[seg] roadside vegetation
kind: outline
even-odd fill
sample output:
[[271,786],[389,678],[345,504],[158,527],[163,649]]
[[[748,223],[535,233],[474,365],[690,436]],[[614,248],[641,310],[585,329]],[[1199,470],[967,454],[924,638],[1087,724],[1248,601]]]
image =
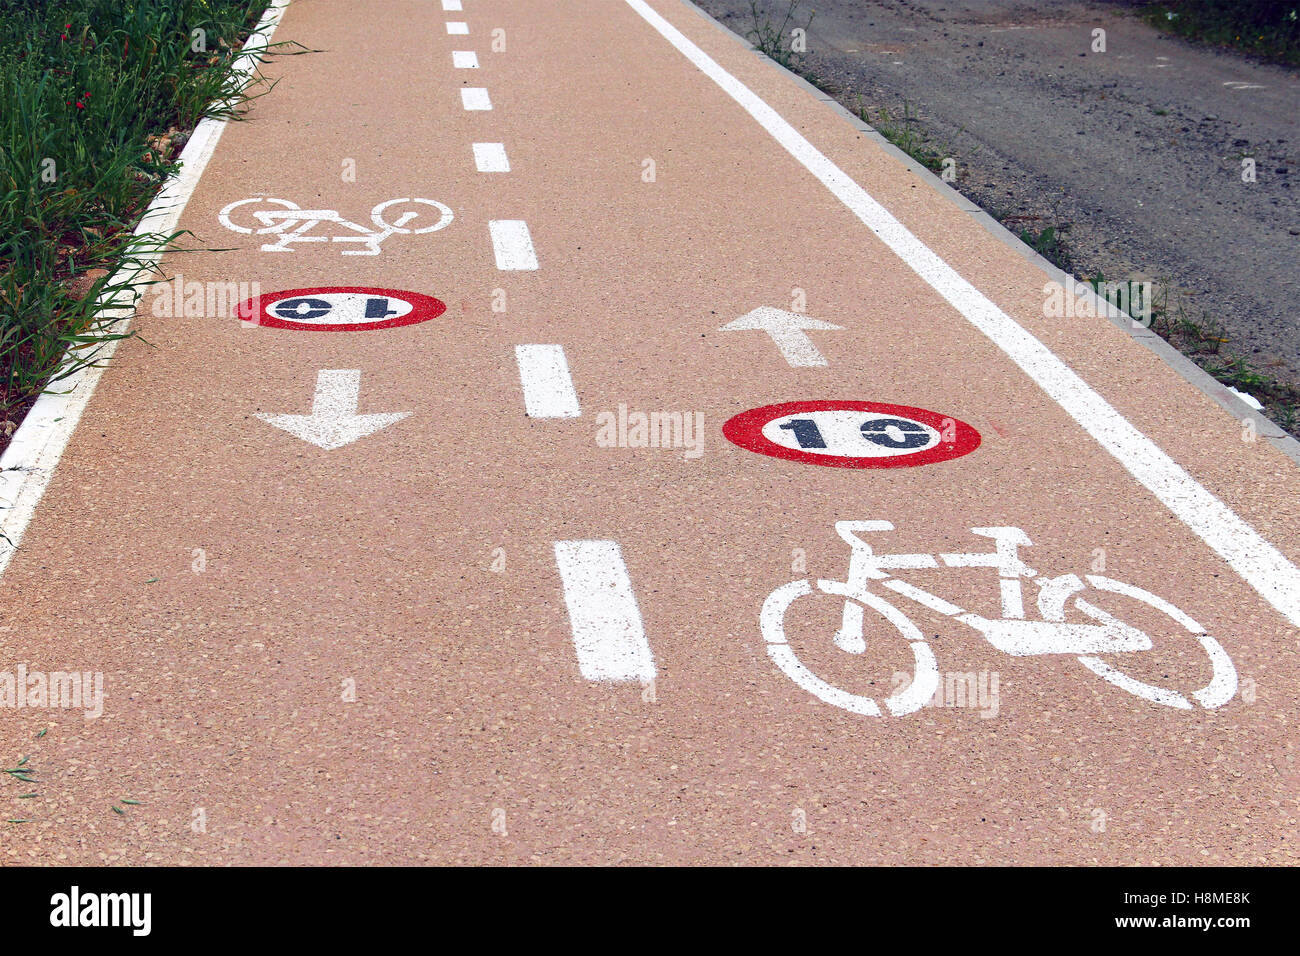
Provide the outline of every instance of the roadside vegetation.
[[49,384],[94,361],[108,331],[96,313],[100,295],[130,292],[112,272],[174,240],[175,236],[132,237],[133,228],[166,177],[176,169],[176,157],[194,126],[206,116],[235,114],[245,97],[231,76],[238,49],[267,4],[261,0],[0,0],[0,451],[28,405]]
[[1188,308],[1166,283],[1156,282],[1153,290],[1152,329],[1177,348],[1218,381],[1252,396],[1264,406],[1263,413],[1294,437],[1300,438],[1300,389],[1271,375],[1224,347],[1230,342],[1222,325],[1217,319],[1198,310]]
[[1156,3],[1144,3],[1140,14],[1146,21],[1161,30],[1194,41],[1228,48],[1292,66],[1300,66],[1300,0],[1167,0]]
[[944,158],[952,156],[952,151],[933,142],[922,130],[910,104],[905,101],[901,110],[890,111],[886,106],[874,110],[864,104],[859,96],[856,111],[860,118],[901,150],[936,174],[942,171]]
[[759,6],[759,0],[750,0],[750,9],[753,27],[745,34],[747,38],[765,55],[788,68],[794,69],[800,55],[807,48],[800,49],[801,44],[795,31],[800,31],[805,39],[816,12],[810,12],[803,23],[798,22],[797,15],[801,0],[789,0],[783,16],[773,17]]
[[[1293,436],[1300,439],[1300,390],[1232,353],[1223,326],[1214,318],[1188,307],[1168,283],[1154,282],[1151,309],[1151,328],[1220,382],[1248,394],[1263,404],[1265,414]],[[1289,63],[1300,64],[1300,34],[1298,27],[1300,0],[1176,0],[1160,3],[1139,2],[1142,15],[1161,29]],[[874,108],[857,96],[854,107],[858,116],[899,149],[934,173],[942,173],[944,160],[955,155],[953,150],[927,133],[910,102],[898,109]],[[761,9],[759,0],[750,0],[752,27],[744,34],[759,50],[833,96],[843,99],[845,91],[830,85],[805,64],[792,47],[791,24],[811,25],[811,14],[801,23],[800,0],[785,0],[784,14],[774,18]],[[1068,242],[1069,223],[1042,223],[1039,216],[1021,214],[1012,209],[988,209],[989,213],[1033,250],[1064,271],[1098,288],[1103,280],[1100,272],[1091,279],[1081,274]]]

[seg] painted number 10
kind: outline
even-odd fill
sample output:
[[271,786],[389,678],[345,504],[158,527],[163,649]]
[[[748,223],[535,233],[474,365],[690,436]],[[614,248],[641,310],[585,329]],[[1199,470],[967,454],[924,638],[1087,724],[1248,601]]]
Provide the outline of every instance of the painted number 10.
[[[913,449],[927,445],[931,439],[930,433],[922,426],[914,422],[897,418],[871,418],[861,424],[858,429],[864,439],[877,445],[892,449]],[[781,423],[778,428],[792,432],[801,449],[826,449],[827,444],[817,423],[813,419],[803,418]]]

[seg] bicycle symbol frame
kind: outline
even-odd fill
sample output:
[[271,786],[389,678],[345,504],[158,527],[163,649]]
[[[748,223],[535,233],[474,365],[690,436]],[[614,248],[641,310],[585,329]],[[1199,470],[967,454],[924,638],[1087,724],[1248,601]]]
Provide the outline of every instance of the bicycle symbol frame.
[[[797,685],[827,703],[861,715],[882,716],[881,705],[872,698],[851,693],[825,682],[800,661],[785,636],[785,617],[796,600],[817,591],[845,599],[841,622],[833,640],[838,649],[862,655],[869,647],[864,632],[864,611],[869,608],[883,617],[911,647],[915,672],[911,684],[882,701],[886,711],[898,717],[922,708],[938,688],[939,674],[934,654],[916,625],[899,609],[870,588],[871,582],[976,629],[996,648],[1013,656],[1073,655],[1085,668],[1114,685],[1149,702],[1188,711],[1195,706],[1184,694],[1141,681],[1104,662],[1098,655],[1142,652],[1152,648],[1151,637],[1079,596],[1089,587],[1140,601],[1169,617],[1195,638],[1210,659],[1213,677],[1190,697],[1207,710],[1224,706],[1237,692],[1237,674],[1231,659],[1219,643],[1183,611],[1150,592],[1097,574],[1086,575],[1086,584],[1078,575],[1040,576],[1019,558],[1018,549],[1032,543],[1023,530],[1013,527],[971,528],[974,534],[994,539],[995,549],[991,553],[930,554],[878,554],[858,534],[895,530],[892,523],[881,520],[837,521],[834,530],[851,547],[847,580],[795,580],[772,591],[760,611],[760,628],[771,660]],[[989,620],[889,574],[889,570],[943,567],[987,567],[998,571],[1002,618]],[[1030,578],[1038,587],[1037,607],[1041,621],[1026,617],[1021,579]],[[1066,622],[1067,601],[1074,608],[1094,623]]]

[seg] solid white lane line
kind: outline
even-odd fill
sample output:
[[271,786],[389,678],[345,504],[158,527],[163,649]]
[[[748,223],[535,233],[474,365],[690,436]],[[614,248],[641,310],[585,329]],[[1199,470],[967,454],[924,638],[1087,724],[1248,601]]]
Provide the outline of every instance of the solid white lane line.
[[504,271],[536,271],[539,267],[527,223],[521,220],[494,220],[489,222],[489,227],[498,269]]
[[504,145],[500,143],[473,143],[472,145],[477,171],[482,172],[510,172],[510,167]]
[[475,69],[479,68],[479,64],[476,52],[472,51],[452,51],[453,64],[453,68],[460,69]]
[[464,109],[469,111],[480,110],[491,110],[492,106],[488,92],[485,88],[462,88],[460,92]]
[[[7,567],[83,412],[93,395],[106,364],[117,349],[118,340],[107,340],[99,350],[97,363],[60,380],[51,391],[43,392],[34,403],[0,459],[0,575]],[[210,117],[200,122],[179,155],[179,172],[165,183],[146,210],[133,234],[172,234],[226,126],[227,119]],[[241,85],[251,80],[257,66],[291,0],[279,0],[267,7],[232,67],[232,75]],[[112,321],[109,333],[123,333],[128,329],[139,293],[120,292],[115,296],[103,296],[97,304],[99,317]],[[145,254],[113,276],[112,283],[128,289],[149,277],[159,258],[157,254]]]
[[572,638],[582,676],[590,681],[647,683],[656,677],[657,671],[625,564],[617,542],[606,540],[555,541],[554,550],[570,620]]
[[448,12],[458,12],[463,10],[461,0],[442,0],[442,10]]
[[562,346],[554,344],[530,344],[515,346],[516,359],[524,395],[526,415],[535,418],[575,418],[581,415],[579,403]]
[[450,35],[468,35],[470,31],[466,22],[446,22],[447,33]]
[[1300,570],[1129,422],[1059,358],[918,239],[869,194],[807,140],[761,98],[712,59],[643,0],[626,0],[630,7],[728,95],[885,243],[900,259],[996,345],[1159,500],[1295,626],[1300,626]]

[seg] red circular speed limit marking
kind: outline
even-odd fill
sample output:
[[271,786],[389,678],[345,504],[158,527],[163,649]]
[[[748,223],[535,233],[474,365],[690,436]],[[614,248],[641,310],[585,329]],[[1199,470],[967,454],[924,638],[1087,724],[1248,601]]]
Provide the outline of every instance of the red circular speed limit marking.
[[953,417],[914,407],[872,402],[834,401],[798,401],[765,406],[737,414],[723,425],[723,435],[732,443],[759,454],[802,463],[841,468],[883,468],[920,466],[964,456],[979,446],[982,436],[971,426]]
[[243,321],[274,328],[313,331],[367,331],[415,324],[436,318],[445,312],[446,304],[435,297],[407,291],[361,287],[321,287],[290,290],[260,295],[241,304],[235,314]]

